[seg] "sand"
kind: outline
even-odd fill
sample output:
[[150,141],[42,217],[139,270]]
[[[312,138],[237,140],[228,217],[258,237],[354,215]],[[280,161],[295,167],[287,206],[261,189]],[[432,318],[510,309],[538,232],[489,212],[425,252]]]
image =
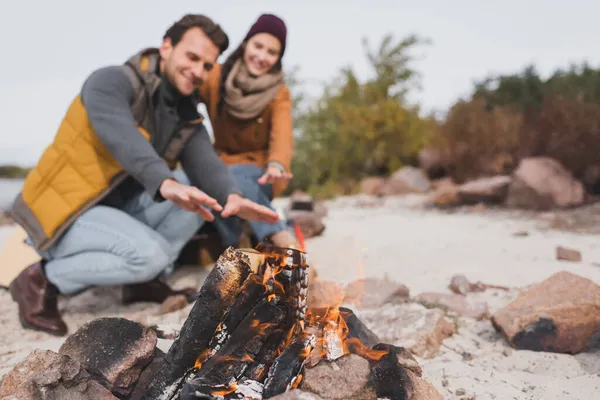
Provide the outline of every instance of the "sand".
[[[384,199],[382,203],[363,197],[343,197],[328,203],[329,214],[325,219],[326,229],[323,236],[307,240],[310,262],[318,268],[320,278],[345,283],[368,276],[390,279],[408,285],[413,296],[425,291],[446,292],[451,276],[464,273],[470,280],[516,288],[539,282],[556,272],[565,270],[587,277],[600,284],[600,234],[578,233],[548,228],[555,214],[537,214],[503,210],[465,208],[452,212],[433,210],[425,206],[420,195]],[[600,352],[571,355],[512,350],[500,334],[494,331],[490,322],[461,318],[457,334],[444,341],[439,355],[429,360],[419,359],[425,375],[447,399],[554,399],[587,400],[595,398],[600,392]],[[0,375],[4,374],[34,348],[57,349],[64,339],[24,330],[20,327],[15,305],[3,290],[0,294]],[[159,307],[141,304],[125,307],[118,305],[118,290],[110,288],[88,292],[60,303],[71,331],[87,321],[99,316],[116,315],[138,318],[142,315],[155,315]],[[492,312],[510,302],[512,295],[495,290],[473,295],[487,301]],[[556,261],[555,249],[558,245],[575,248],[583,253],[583,261],[578,263]],[[7,235],[9,228],[0,228],[0,243]],[[200,284],[200,278],[188,275],[183,278]]]

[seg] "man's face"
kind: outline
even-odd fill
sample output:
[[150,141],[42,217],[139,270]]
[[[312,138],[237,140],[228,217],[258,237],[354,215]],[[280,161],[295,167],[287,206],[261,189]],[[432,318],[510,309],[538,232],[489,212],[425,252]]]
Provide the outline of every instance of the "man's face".
[[164,62],[164,74],[171,83],[182,95],[187,96],[192,94],[195,88],[199,86],[206,77],[207,73],[212,69],[219,55],[219,49],[200,28],[195,27],[187,30],[175,47],[173,46],[170,39],[165,39],[160,49],[160,54]]

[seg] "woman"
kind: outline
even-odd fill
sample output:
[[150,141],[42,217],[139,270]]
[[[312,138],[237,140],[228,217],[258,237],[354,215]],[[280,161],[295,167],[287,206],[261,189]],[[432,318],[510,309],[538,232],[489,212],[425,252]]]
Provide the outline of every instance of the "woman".
[[[291,178],[290,166],[293,148],[293,142],[290,92],[285,84],[282,69],[282,58],[285,51],[287,31],[285,23],[275,15],[263,14],[255,22],[238,48],[220,65],[215,65],[208,78],[200,87],[200,95],[208,110],[215,139],[215,149],[223,161],[228,165],[246,197],[258,203],[273,208],[270,201],[282,193]],[[281,247],[298,246],[294,237],[282,222],[274,224],[255,222],[248,223],[259,241],[268,240]],[[225,246],[237,246],[243,230],[241,222],[238,218],[222,219],[217,214],[214,223]]]

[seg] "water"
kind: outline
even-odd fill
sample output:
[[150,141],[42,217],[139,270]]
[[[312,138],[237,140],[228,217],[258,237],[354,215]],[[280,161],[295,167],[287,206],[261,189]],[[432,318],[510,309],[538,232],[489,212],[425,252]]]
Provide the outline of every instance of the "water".
[[20,190],[23,184],[23,179],[4,179],[0,178],[0,211],[8,209],[12,203],[15,197]]

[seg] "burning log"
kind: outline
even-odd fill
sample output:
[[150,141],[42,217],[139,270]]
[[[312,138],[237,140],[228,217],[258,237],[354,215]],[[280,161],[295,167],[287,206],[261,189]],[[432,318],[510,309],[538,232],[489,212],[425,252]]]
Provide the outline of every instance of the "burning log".
[[266,378],[263,393],[263,398],[269,398],[298,387],[302,380],[302,371],[307,357],[314,348],[314,336],[310,334],[305,334],[300,336],[296,336],[275,361],[269,371],[268,377]]
[[371,372],[371,380],[376,390],[377,398],[385,398],[391,400],[409,400],[414,390],[412,386],[412,381],[406,370],[399,364],[398,356],[404,349],[392,345],[380,343],[374,346],[372,350],[382,356],[377,359],[373,359],[369,360]]
[[267,399],[299,387],[302,383],[305,369],[314,366],[322,360],[332,361],[351,353],[369,360],[369,366],[378,396],[393,399],[406,399],[411,390],[410,377],[399,363],[397,355],[402,349],[379,343],[378,337],[364,325],[350,309],[337,307],[307,309],[306,303],[308,291],[309,269],[305,253],[294,249],[285,249],[260,243],[256,252],[227,250],[220,258],[204,284],[178,338],[173,344],[143,399],[180,400],[206,399],[215,400],[252,399],[257,400]]
[[348,339],[357,339],[361,343],[369,347],[372,347],[379,343],[379,339],[377,335],[370,330],[355,314],[352,310],[344,307],[340,307],[339,310],[340,314],[344,320],[348,328]]
[[278,329],[274,330],[269,337],[254,361],[249,367],[245,373],[245,377],[250,380],[261,382],[265,380],[271,366],[280,353],[284,350],[287,344],[291,341],[294,328],[294,324],[289,321],[289,319],[283,322]]
[[241,253],[228,248],[219,258],[199,292],[194,305],[180,332],[179,336],[172,345],[163,361],[163,365],[158,369],[143,398],[145,400],[152,400],[171,399],[179,389],[185,376],[194,365],[198,356],[206,350],[212,337],[226,310],[240,290],[244,282],[250,274],[249,260]]
[[263,284],[261,276],[256,274],[250,274],[249,278],[243,284],[241,290],[233,302],[229,307],[222,321],[218,326],[216,330],[217,332],[209,344],[210,351],[203,355],[203,359],[198,360],[202,363],[220,349],[221,346],[228,341],[231,335],[254,308],[265,296],[268,288]]
[[285,309],[277,304],[276,300],[263,299],[242,322],[225,345],[202,365],[197,365],[198,370],[195,376],[185,384],[181,394],[181,400],[198,399],[199,395],[216,394],[224,395],[235,392],[237,388],[237,382],[241,377],[247,367],[254,359],[269,335],[285,317]]
[[298,250],[285,248],[280,248],[264,243],[260,243],[257,249],[265,254],[265,262],[259,270],[260,274],[265,277],[265,281],[268,287],[276,294],[286,301],[289,308],[296,317],[298,321],[302,323],[306,315],[307,307],[306,308],[307,301],[310,265],[307,263],[306,254]]

